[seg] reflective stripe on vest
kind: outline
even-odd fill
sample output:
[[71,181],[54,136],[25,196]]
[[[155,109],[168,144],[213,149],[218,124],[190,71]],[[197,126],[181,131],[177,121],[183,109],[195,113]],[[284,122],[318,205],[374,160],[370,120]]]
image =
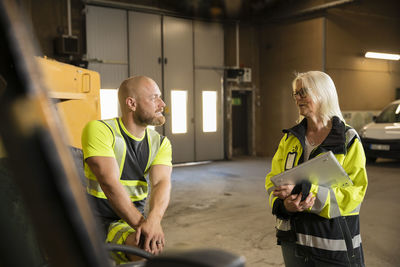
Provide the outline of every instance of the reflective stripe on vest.
[[[341,239],[331,239],[323,238],[305,234],[297,233],[297,244],[310,247],[322,249],[332,251],[347,251],[345,240]],[[361,242],[361,235],[357,235],[352,238],[353,249],[354,248],[356,248],[360,246]]]
[[[109,127],[113,134],[114,139],[113,142],[113,148],[116,160],[118,164],[119,168],[119,178],[121,178],[122,173],[124,166],[126,154],[126,144],[118,125],[117,118],[113,119],[105,120],[102,121]],[[121,184],[122,184],[128,193],[132,201],[137,201],[142,200],[146,198],[148,194],[148,186],[147,182],[138,180],[120,180]],[[156,131],[146,128],[149,147],[149,156],[147,164],[145,170],[144,176],[146,176],[151,165],[155,158],[160,147],[160,135]],[[88,193],[99,198],[107,199],[100,185],[97,180],[93,179],[87,178],[87,189]]]
[[150,146],[149,151],[149,159],[147,165],[145,169],[145,175],[147,174],[152,162],[153,162],[161,145],[160,135],[154,130],[147,128],[147,134],[149,146]]

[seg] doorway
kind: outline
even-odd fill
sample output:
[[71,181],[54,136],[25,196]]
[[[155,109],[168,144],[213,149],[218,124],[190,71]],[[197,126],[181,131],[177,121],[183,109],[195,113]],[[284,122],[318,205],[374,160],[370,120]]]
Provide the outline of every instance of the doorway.
[[249,155],[249,131],[250,127],[249,113],[251,105],[250,99],[251,99],[249,91],[232,91],[232,150],[233,156]]
[[227,159],[231,159],[232,157],[243,156],[255,156],[255,113],[254,88],[251,86],[238,86],[238,83],[226,82],[225,84],[226,92],[225,90],[226,96],[225,108],[226,112],[225,123],[226,133],[225,137],[226,145],[225,154]]

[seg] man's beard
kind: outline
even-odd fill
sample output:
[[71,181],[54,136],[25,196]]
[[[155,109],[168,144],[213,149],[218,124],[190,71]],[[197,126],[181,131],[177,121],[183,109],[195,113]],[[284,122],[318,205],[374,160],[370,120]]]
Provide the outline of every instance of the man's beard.
[[157,126],[162,126],[165,122],[165,117],[162,115],[155,117],[150,120],[149,121],[148,125]]
[[150,116],[146,113],[142,113],[140,112],[136,114],[136,117],[139,124],[145,125],[160,126],[164,124],[165,122],[165,118],[163,115],[155,116]]

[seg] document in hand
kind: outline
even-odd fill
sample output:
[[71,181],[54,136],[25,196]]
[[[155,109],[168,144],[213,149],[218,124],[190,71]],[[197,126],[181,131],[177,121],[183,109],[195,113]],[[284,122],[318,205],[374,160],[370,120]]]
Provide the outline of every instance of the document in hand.
[[309,180],[311,183],[316,184],[328,186],[335,184],[336,185],[344,187],[349,186],[353,184],[351,180],[343,168],[339,163],[333,153],[330,151],[326,153],[316,157],[301,164],[293,168],[283,172],[277,175],[272,177],[271,180],[275,186],[278,186],[286,184],[295,184],[302,180]]

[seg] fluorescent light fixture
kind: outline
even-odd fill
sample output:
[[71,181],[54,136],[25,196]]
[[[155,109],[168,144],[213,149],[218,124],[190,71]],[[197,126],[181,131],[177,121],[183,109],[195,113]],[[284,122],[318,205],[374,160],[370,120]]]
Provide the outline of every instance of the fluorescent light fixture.
[[366,58],[384,59],[389,60],[400,60],[400,55],[398,54],[381,53],[375,52],[367,52],[365,55]]

